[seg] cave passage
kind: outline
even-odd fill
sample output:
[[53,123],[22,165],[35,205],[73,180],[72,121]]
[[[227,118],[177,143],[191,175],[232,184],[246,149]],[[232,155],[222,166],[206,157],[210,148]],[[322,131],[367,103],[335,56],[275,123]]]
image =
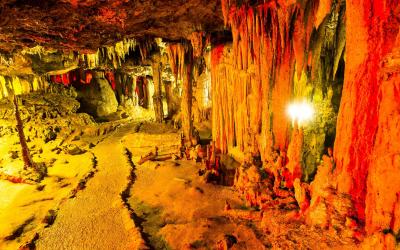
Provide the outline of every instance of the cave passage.
[[102,1],[80,0],[24,1],[0,0],[0,249],[8,250],[45,249],[383,249],[400,249],[400,70],[400,2],[396,0],[371,1],[367,0],[184,0]]

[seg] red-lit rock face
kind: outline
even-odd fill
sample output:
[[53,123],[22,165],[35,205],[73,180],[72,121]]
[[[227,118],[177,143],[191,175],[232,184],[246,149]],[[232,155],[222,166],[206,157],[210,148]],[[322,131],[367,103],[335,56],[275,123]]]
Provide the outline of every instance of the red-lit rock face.
[[371,233],[392,228],[396,234],[398,230],[399,200],[400,187],[398,181],[400,177],[399,145],[399,124],[400,96],[399,87],[400,80],[399,41],[399,1],[347,1],[346,67],[344,88],[338,120],[337,133],[335,147],[335,156],[338,173],[338,187],[340,191],[349,192],[352,196],[359,218],[365,219],[367,232]]
[[76,0],[49,1],[9,0],[1,0],[0,5],[0,51],[10,51],[19,46],[34,46],[38,44],[57,49],[72,49],[82,51],[96,50],[103,45],[113,43],[126,37],[142,36],[147,35],[175,40],[183,38],[189,38],[192,32],[198,30],[210,31],[223,28],[222,12],[219,1],[193,0],[173,0],[139,1],[120,0],[110,1]]

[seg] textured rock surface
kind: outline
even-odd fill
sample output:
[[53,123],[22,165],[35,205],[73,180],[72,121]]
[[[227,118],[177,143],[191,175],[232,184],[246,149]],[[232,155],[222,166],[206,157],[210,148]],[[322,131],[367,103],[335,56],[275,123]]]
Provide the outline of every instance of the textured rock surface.
[[345,80],[341,105],[338,120],[335,148],[335,157],[338,174],[338,189],[342,192],[350,193],[355,204],[358,217],[365,220],[367,233],[372,233],[393,227],[393,222],[398,220],[397,204],[400,187],[396,183],[400,176],[399,149],[400,151],[399,116],[400,103],[399,94],[400,71],[399,52],[399,6],[397,1],[347,1],[347,47]]
[[0,5],[1,20],[0,25],[0,51],[11,51],[21,46],[33,47],[38,44],[57,49],[72,49],[82,51],[94,51],[105,44],[110,44],[125,37],[142,36],[148,35],[176,40],[183,38],[189,38],[190,34],[197,29],[204,29],[210,31],[223,28],[222,12],[219,1],[213,0],[171,0],[141,1],[118,0],[114,1],[72,0],[29,1],[1,0]]
[[94,77],[89,85],[81,85],[78,91],[78,99],[80,100],[83,110],[92,115],[99,118],[103,118],[117,111],[118,103],[115,95],[109,83],[102,72],[95,72]]
[[[58,94],[50,93],[38,93],[22,96],[20,98],[21,102],[20,109],[21,118],[24,124],[24,130],[28,141],[38,139],[45,143],[54,140],[60,134],[63,136],[67,136],[71,134],[73,127],[79,127],[94,124],[93,119],[89,115],[82,113],[78,114],[76,113],[80,105],[75,99],[69,96],[63,90],[63,86],[57,89]],[[6,99],[2,99],[0,102],[0,137],[15,133],[15,117],[12,108],[12,104]]]

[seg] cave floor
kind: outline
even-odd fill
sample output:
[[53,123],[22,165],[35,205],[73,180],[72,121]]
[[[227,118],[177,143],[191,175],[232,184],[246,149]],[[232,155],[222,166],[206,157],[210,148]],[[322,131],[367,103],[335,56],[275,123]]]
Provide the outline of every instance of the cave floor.
[[[38,191],[35,186],[24,184],[14,184],[4,181],[0,182],[0,194],[4,201],[0,204],[1,236],[0,249],[15,249],[26,242],[33,242],[38,249],[147,249],[215,249],[219,241],[223,240],[225,235],[232,235],[239,241],[231,249],[354,249],[356,245],[339,237],[333,232],[316,228],[310,228],[300,221],[291,219],[293,211],[272,210],[263,212],[269,215],[268,226],[261,227],[261,212],[246,207],[243,199],[230,187],[208,184],[197,173],[202,164],[191,161],[181,160],[148,161],[141,165],[137,164],[141,157],[151,151],[157,146],[161,156],[176,153],[179,147],[180,137],[176,130],[169,126],[150,123],[128,123],[103,136],[88,136],[79,140],[95,145],[87,152],[76,156],[59,155],[57,160],[65,164],[55,164],[49,171],[49,175],[41,182],[45,187],[42,191]],[[68,181],[68,187],[78,186],[83,177],[87,181],[71,196],[71,188],[65,188],[64,182]],[[50,209],[54,209],[56,215],[54,223],[43,220]],[[21,229],[14,239],[6,241],[4,237],[17,229]],[[224,210],[227,201],[232,209]],[[62,173],[71,175],[59,179]]]
[[59,212],[54,225],[44,230],[36,244],[38,249],[129,249],[138,247],[141,241],[140,234],[136,231],[133,223],[121,200],[120,193],[127,187],[127,178],[130,172],[130,166],[123,147],[120,142],[124,135],[128,133],[134,129],[134,124],[122,127],[99,143],[93,150],[97,158],[97,168],[98,172],[89,181],[86,188],[77,194],[76,198],[68,200],[62,207]]
[[[191,161],[171,160],[159,162],[149,161],[141,165],[136,164],[136,179],[131,191],[129,202],[138,217],[142,219],[140,225],[147,242],[155,249],[198,249],[210,247],[215,247],[218,241],[223,239],[224,235],[240,235],[240,249],[264,249],[261,241],[257,240],[256,234],[249,226],[231,221],[226,215],[224,209],[226,200],[233,207],[239,207],[243,202],[231,187],[227,187],[205,183],[197,173],[202,164]],[[138,133],[128,135],[123,139],[123,143],[132,153],[133,162],[138,162],[141,156],[157,145],[161,155],[178,152],[179,144],[179,135],[175,133],[151,134]]]

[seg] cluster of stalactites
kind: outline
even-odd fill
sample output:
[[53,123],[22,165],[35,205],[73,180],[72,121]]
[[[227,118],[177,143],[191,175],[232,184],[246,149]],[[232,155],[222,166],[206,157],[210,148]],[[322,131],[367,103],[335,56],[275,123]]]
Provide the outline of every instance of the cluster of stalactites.
[[45,56],[51,53],[53,53],[57,52],[56,50],[52,49],[47,49],[42,46],[38,45],[34,46],[36,47],[26,48],[21,51],[21,54],[26,55],[37,55],[41,58],[43,56]]
[[[85,68],[93,69],[99,67],[103,63],[105,59],[111,62],[114,68],[118,68],[124,62],[126,57],[130,52],[135,50],[135,48],[138,44],[135,39],[125,39],[114,44],[116,45],[105,46],[98,49],[97,52],[89,54],[77,54],[78,59],[87,67]],[[21,53],[24,55],[38,55],[40,58],[49,54],[57,52],[58,51],[45,48],[39,45],[35,46],[35,47],[23,49]],[[142,56],[145,50],[146,46],[142,45],[144,46],[140,46]]]
[[92,72],[91,70],[87,70],[77,69],[78,70],[74,70],[64,73],[65,74],[54,75],[50,75],[49,78],[50,82],[53,83],[57,84],[61,84],[67,87],[71,85],[72,84],[90,84],[92,80],[93,76]]
[[169,59],[170,66],[174,74],[176,79],[180,79],[181,80],[183,79],[185,70],[188,62],[186,61],[187,56],[186,56],[190,51],[189,45],[185,43],[176,43],[174,44],[169,44],[167,48],[167,51]]
[[201,57],[203,54],[205,46],[210,42],[209,40],[209,36],[206,37],[206,32],[202,31],[196,31],[191,34],[190,39],[193,50],[193,56],[197,58]]
[[13,94],[17,95],[26,94],[27,94],[34,91],[43,90],[48,86],[46,79],[43,77],[31,76],[24,78],[16,76],[13,77],[3,76],[0,75],[0,99],[7,97]]
[[[224,17],[225,25],[232,29],[234,55],[237,69],[247,70],[250,65],[255,64],[261,66],[263,58],[269,50],[273,53],[267,57],[272,64],[278,66],[290,59],[294,56],[297,66],[297,72],[299,76],[303,70],[305,65],[311,65],[310,43],[311,35],[314,28],[318,28],[324,19],[331,10],[332,4],[332,0],[325,1],[315,0],[289,1],[268,1],[255,6],[250,6],[245,3],[238,6],[235,1],[229,0],[222,0],[222,6]],[[261,71],[259,67],[256,71]]]
[[139,46],[139,50],[141,57],[142,61],[144,61],[150,57],[150,53],[152,50],[154,46],[158,46],[158,44],[155,39],[144,39],[140,41]]
[[105,58],[112,62],[114,68],[118,68],[124,61],[126,57],[129,53],[135,49],[137,43],[135,39],[127,39],[122,41],[121,41],[112,46],[106,46],[98,49],[97,53],[89,54],[85,54],[79,55],[79,59],[86,63],[87,68],[92,69],[100,66],[103,58]]
[[224,53],[224,46],[215,46],[212,51],[213,103],[213,136],[218,145],[223,151],[227,151],[229,146],[238,146],[241,151],[259,151],[264,158],[268,157],[270,148],[274,147],[286,150],[289,142],[289,131],[290,123],[286,115],[286,106],[293,97],[293,88],[296,72],[298,80],[303,76],[307,65],[312,73],[319,70],[320,56],[322,45],[317,43],[311,38],[324,19],[331,16],[332,1],[307,0],[297,1],[261,1],[259,5],[250,6],[245,2],[241,1],[240,7],[234,0],[222,0],[222,7],[226,26],[231,28],[233,37],[232,50],[227,59]]

